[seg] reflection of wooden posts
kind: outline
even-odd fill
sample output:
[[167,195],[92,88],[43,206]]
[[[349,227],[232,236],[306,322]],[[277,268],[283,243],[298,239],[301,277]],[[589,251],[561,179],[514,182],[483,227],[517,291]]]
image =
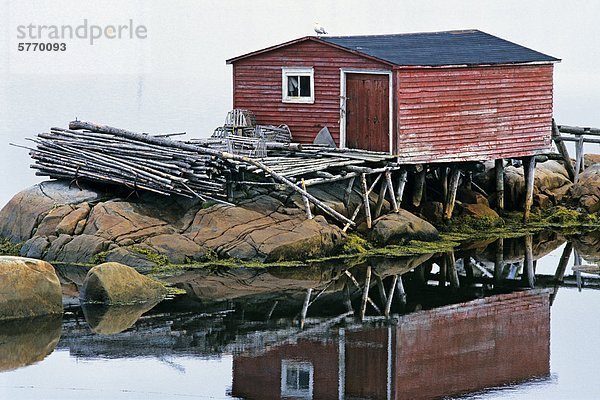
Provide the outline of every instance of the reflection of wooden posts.
[[503,210],[504,208],[504,159],[496,159],[495,162],[495,170],[496,188],[497,210]]
[[533,202],[534,182],[536,161],[535,156],[531,156],[533,157],[528,157],[523,160],[524,175],[525,183],[525,199],[523,219],[524,223],[527,223],[529,218],[530,213]]
[[367,301],[369,297],[368,295],[370,287],[371,275],[372,271],[371,270],[371,266],[368,266],[367,268],[365,281],[365,285],[362,298],[361,304],[360,319],[364,320],[365,315],[366,311]]
[[553,119],[552,124],[552,138],[563,160],[563,164],[568,174],[571,181],[573,182],[575,178],[575,172],[567,149],[565,144],[561,139],[560,132],[557,125]]
[[300,318],[300,329],[303,329],[308,309],[313,288],[308,288],[307,291],[303,305]]
[[573,252],[574,258],[574,264],[575,274],[578,291],[581,293],[583,281],[582,283],[581,271],[579,268],[581,267],[583,262],[581,257],[579,253],[575,248]]
[[563,282],[564,277],[573,248],[573,244],[571,242],[567,242],[560,258],[554,277],[555,282],[554,289],[550,296],[550,305],[552,305],[557,295],[557,293],[560,287],[560,283]]
[[445,263],[450,284],[451,288],[455,290],[459,288],[460,286],[459,278],[458,273],[456,267],[455,255],[453,251],[451,251],[444,254]]
[[443,217],[445,221],[449,221],[451,219],[453,211],[455,204],[457,191],[459,183],[460,175],[460,169],[456,165],[451,168],[450,179],[448,186],[448,194],[444,206],[444,213]]
[[472,262],[471,257],[467,257],[463,258],[463,263],[466,275],[466,278],[468,282],[472,282],[474,277],[473,270],[473,266]]
[[406,169],[402,169],[399,174],[397,191],[396,194],[396,200],[398,207],[401,207],[403,195],[405,187],[407,180],[407,175],[408,173]]
[[523,279],[525,279],[528,287],[533,288],[535,287],[535,274],[534,270],[533,247],[533,239],[532,235],[526,235],[524,241],[525,239],[525,257],[523,269]]
[[423,169],[415,175],[415,182],[413,195],[412,202],[414,207],[420,206],[423,196],[427,168],[423,165]]
[[393,278],[392,283],[389,290],[385,307],[385,309],[384,313],[385,317],[389,317],[395,289],[398,281],[399,275],[394,275]]
[[399,278],[396,285],[397,287],[398,294],[398,298],[399,300],[401,305],[405,305],[406,303],[406,295],[405,288],[404,288],[402,276],[399,276]]
[[271,318],[273,313],[277,306],[279,301],[277,299],[273,304],[269,310],[266,315],[266,321],[269,321]]
[[347,282],[344,284],[343,291],[343,295],[344,303],[348,312],[354,312],[351,301],[350,292],[350,288]]
[[495,285],[499,285],[501,282],[502,274],[504,266],[504,238],[499,238],[496,242],[495,254],[494,267],[494,279]]
[[445,287],[446,285],[447,268],[446,263],[446,259],[443,255],[438,261],[439,271],[439,275],[438,279],[440,288],[441,287]]
[[373,273],[375,276],[377,283],[379,293],[382,303],[385,304],[387,303],[387,295],[385,291],[385,286],[384,288],[383,282],[381,278],[378,274]]

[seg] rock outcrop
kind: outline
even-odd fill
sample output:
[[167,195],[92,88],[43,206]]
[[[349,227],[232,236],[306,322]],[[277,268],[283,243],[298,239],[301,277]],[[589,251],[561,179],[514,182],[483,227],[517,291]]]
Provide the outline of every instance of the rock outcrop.
[[51,314],[62,314],[63,309],[61,285],[53,267],[48,262],[27,258],[8,256],[0,256],[0,320],[7,319],[32,317]]
[[106,261],[120,262],[146,271],[157,265],[157,254],[163,262],[182,263],[205,259],[207,253],[244,260],[274,261],[284,259],[301,259],[312,256],[319,257],[330,253],[344,241],[345,236],[338,227],[330,224],[320,215],[309,221],[302,210],[291,204],[287,206],[280,200],[265,194],[255,193],[253,198],[237,206],[215,205],[208,207],[198,200],[143,194],[139,198],[123,199],[116,196],[109,197],[88,187],[82,190],[60,181],[47,181],[17,194],[0,212],[0,235],[14,242],[25,242],[20,251],[22,256],[67,263],[92,263],[100,253]]
[[588,213],[594,213],[600,211],[600,163],[597,163],[584,170],[579,176],[578,182],[571,187],[570,197],[574,204],[585,209]]
[[125,265],[112,262],[108,262],[96,266],[89,270],[81,289],[80,299],[84,302],[101,303],[109,305],[119,305],[149,302],[154,302],[162,300],[166,294],[166,288],[160,283],[139,273],[134,269]]
[[405,210],[401,209],[398,213],[393,213],[387,214],[377,219],[373,223],[373,228],[370,234],[373,241],[379,244],[384,245],[396,243],[402,240],[408,240],[412,239],[423,240],[435,240],[439,238],[439,233],[435,227],[428,222],[416,216]]

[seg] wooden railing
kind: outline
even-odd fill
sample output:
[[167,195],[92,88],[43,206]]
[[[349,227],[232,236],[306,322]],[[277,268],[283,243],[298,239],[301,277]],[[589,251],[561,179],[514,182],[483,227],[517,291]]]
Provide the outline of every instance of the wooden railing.
[[[600,129],[596,128],[568,126],[564,125],[558,125],[553,121],[552,137],[556,145],[558,150],[561,155],[570,178],[574,183],[578,181],[580,172],[584,170],[584,143],[591,143],[600,144]],[[564,142],[575,142],[575,165],[573,166],[567,149]]]

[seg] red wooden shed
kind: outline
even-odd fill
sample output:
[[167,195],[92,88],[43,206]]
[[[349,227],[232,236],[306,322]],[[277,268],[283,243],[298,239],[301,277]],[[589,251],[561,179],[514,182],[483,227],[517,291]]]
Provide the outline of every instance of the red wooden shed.
[[311,143],[321,128],[327,126],[338,146],[393,153],[403,163],[419,163],[473,161],[530,156],[548,151],[551,144],[553,65],[558,59],[477,30],[426,33],[332,37],[305,37],[227,60],[233,67],[233,107],[252,110],[261,124],[288,124],[295,142]]

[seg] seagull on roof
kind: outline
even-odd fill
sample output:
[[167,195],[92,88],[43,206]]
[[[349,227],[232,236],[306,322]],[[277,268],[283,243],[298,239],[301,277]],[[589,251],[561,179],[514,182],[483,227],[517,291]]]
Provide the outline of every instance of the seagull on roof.
[[324,28],[319,22],[315,22],[314,25],[314,31],[319,35],[327,34],[326,30]]

